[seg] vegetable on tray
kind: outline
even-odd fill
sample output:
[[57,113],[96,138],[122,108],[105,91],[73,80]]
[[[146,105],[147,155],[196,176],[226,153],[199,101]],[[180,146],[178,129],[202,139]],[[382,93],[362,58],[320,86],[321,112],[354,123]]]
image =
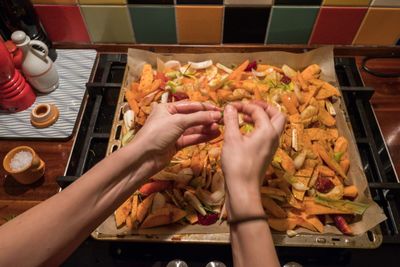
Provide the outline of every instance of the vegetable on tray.
[[[270,227],[278,231],[289,232],[299,227],[323,234],[326,223],[335,226],[344,234],[352,235],[351,220],[356,216],[361,216],[369,206],[357,201],[358,191],[356,186],[351,184],[348,175],[350,165],[348,140],[339,134],[334,104],[341,94],[337,88],[320,78],[322,70],[319,65],[313,64],[302,70],[296,70],[287,65],[280,67],[270,65],[252,60],[246,60],[233,69],[228,65],[208,60],[201,62],[182,62],[171,60],[158,66],[156,71],[150,64],[144,64],[139,80],[132,82],[125,90],[125,95],[123,140],[124,145],[130,142],[149,116],[152,102],[164,103],[185,100],[203,102],[207,101],[221,107],[232,101],[242,101],[261,100],[275,106],[287,115],[287,124],[280,140],[280,144],[266,174],[260,189],[263,205]],[[115,211],[115,221],[118,228],[126,225],[129,229],[157,227],[174,223],[189,224],[211,225],[226,219],[224,179],[220,161],[223,139],[223,135],[207,143],[189,147],[177,152],[169,166],[155,175]],[[253,124],[240,121],[241,132],[246,135],[252,131]]]

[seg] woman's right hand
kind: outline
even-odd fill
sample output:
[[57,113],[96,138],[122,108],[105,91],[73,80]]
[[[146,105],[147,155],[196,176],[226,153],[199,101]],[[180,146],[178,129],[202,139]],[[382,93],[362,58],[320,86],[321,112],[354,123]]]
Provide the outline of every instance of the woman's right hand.
[[[269,165],[276,150],[279,144],[279,138],[285,126],[285,116],[274,107],[263,102],[254,102],[250,104],[234,103],[226,106],[224,113],[224,122],[225,126],[224,141],[222,152],[222,167],[226,182],[228,194],[227,202],[228,212],[231,219],[265,214],[261,206],[260,185],[260,181],[264,177],[267,166]],[[239,129],[238,116],[238,112],[244,113],[244,120],[254,124],[254,129],[250,134],[242,135]]]

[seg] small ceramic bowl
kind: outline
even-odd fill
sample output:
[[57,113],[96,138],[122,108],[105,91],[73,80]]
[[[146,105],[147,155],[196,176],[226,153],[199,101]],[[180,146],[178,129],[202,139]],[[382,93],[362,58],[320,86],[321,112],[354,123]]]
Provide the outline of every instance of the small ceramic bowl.
[[[3,161],[3,167],[7,173],[14,177],[19,183],[24,184],[30,184],[35,182],[41,178],[44,174],[45,170],[45,164],[31,147],[25,146],[20,146],[15,148],[8,152]],[[32,153],[32,161],[24,167],[20,169],[16,170],[11,168],[11,162],[14,157],[17,153],[22,151],[26,151]]]
[[55,105],[51,104],[39,104],[32,110],[31,115],[31,124],[37,128],[45,128],[50,126],[55,123],[58,119],[59,115],[59,111],[58,109]]

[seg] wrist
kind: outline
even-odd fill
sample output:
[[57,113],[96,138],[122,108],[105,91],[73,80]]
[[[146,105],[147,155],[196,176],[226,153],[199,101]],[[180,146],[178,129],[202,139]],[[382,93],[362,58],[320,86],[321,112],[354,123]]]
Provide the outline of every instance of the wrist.
[[242,188],[241,192],[232,192],[228,190],[228,198],[227,196],[228,206],[227,204],[229,218],[230,220],[252,216],[260,216],[265,214],[264,210],[262,206],[261,197],[259,187],[256,191],[255,189],[249,190],[248,188],[244,190]]
[[120,153],[119,158],[114,160],[122,162],[126,166],[126,170],[129,174],[130,178],[135,180],[140,183],[141,183],[156,172],[155,167],[153,163],[151,152],[142,140],[138,140],[134,139],[129,144],[118,151],[117,153]]

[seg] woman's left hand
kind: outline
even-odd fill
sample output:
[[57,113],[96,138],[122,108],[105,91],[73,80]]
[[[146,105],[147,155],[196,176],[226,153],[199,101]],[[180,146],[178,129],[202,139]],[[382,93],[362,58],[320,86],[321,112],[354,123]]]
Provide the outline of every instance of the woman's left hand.
[[135,137],[133,143],[137,144],[132,149],[139,149],[143,147],[152,162],[152,168],[155,172],[160,170],[166,166],[177,151],[182,148],[211,140],[219,136],[220,132],[217,122],[221,121],[222,114],[219,108],[208,103],[191,102],[185,101],[162,104],[153,104],[152,111],[145,124]]

